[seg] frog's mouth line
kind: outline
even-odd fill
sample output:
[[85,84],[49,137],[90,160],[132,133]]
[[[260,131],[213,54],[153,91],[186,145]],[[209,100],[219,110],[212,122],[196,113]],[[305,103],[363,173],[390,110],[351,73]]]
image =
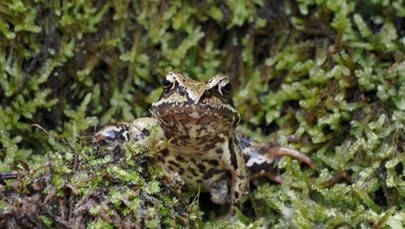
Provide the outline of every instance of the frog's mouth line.
[[237,113],[229,114],[229,110],[223,109],[207,109],[205,106],[204,112],[200,112],[201,109],[185,108],[180,109],[176,108],[175,110],[171,109],[164,109],[163,110],[161,106],[159,109],[150,109],[150,112],[154,118],[158,119],[160,122],[169,127],[173,125],[170,121],[168,122],[167,120],[174,120],[172,119],[195,121],[204,120],[207,122],[217,122],[224,123],[229,122],[232,126],[239,121],[239,114]]
[[152,107],[150,110],[151,114],[156,118],[164,122],[165,117],[174,116],[176,115],[181,116],[187,116],[188,119],[195,120],[205,119],[209,118],[220,121],[220,122],[224,122],[228,121],[232,123],[236,123],[239,121],[240,117],[239,113],[235,110],[231,110],[227,107],[215,107],[208,105],[181,106],[177,106],[174,108],[171,104],[161,105],[157,107]]

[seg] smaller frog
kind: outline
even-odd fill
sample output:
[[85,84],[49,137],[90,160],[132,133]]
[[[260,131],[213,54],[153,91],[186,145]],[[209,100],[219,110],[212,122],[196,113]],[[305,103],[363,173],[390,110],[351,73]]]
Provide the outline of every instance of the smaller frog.
[[131,123],[122,123],[105,127],[94,135],[94,141],[99,143],[111,140],[118,140],[127,141],[131,139],[141,141],[149,135],[148,126],[159,126],[158,137],[166,141],[168,146],[158,154],[158,158],[165,168],[180,175],[185,184],[185,189],[193,191],[200,190],[210,193],[212,202],[221,205],[230,204],[228,215],[234,215],[234,205],[248,192],[250,182],[261,177],[265,177],[278,183],[282,182],[277,166],[279,158],[285,156],[290,156],[306,163],[312,168],[317,167],[307,156],[295,150],[278,146],[273,143],[259,143],[251,140],[235,130],[240,120],[240,115],[233,105],[231,96],[232,88],[228,77],[220,74],[214,76],[207,82],[196,81],[179,72],[169,72],[162,82],[163,92],[159,99],[153,103],[150,111],[153,117],[136,119]]

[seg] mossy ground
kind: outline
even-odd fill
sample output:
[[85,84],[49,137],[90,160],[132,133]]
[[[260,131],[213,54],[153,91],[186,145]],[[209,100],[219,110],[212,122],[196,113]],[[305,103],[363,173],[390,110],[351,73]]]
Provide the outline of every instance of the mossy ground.
[[[252,192],[249,197],[257,218],[242,217],[242,222],[256,226],[271,225],[275,228],[294,227],[401,228],[405,223],[404,139],[405,117],[405,1],[385,0],[361,1],[341,0],[260,1],[160,1],[98,0],[88,1],[2,0],[0,7],[0,171],[20,170],[23,176],[1,188],[0,225],[10,224],[54,226],[74,215],[66,213],[78,206],[75,217],[82,214],[88,227],[116,226],[117,219],[141,222],[150,227],[196,224],[200,213],[179,197],[175,186],[165,186],[164,177],[153,164],[153,151],[139,153],[135,150],[103,151],[90,143],[89,137],[94,127],[148,115],[148,107],[160,93],[159,80],[169,71],[176,69],[204,81],[219,71],[230,76],[235,87],[234,101],[243,118],[240,129],[253,138],[264,141],[275,141],[308,154],[318,165],[317,170],[311,170],[290,159],[283,159],[280,164],[285,182],[281,186],[265,183]],[[27,222],[20,218],[9,217],[12,210],[19,217],[36,216],[39,221]],[[211,222],[206,227],[225,227],[230,225]],[[79,207],[86,200],[96,204]],[[66,211],[57,206],[70,206]]]

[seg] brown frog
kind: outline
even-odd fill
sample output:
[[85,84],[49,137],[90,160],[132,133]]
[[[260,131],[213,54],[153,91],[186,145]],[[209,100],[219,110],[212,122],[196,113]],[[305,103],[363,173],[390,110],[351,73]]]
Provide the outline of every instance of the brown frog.
[[278,173],[277,162],[280,157],[288,155],[306,163],[313,169],[317,166],[305,155],[297,151],[279,146],[275,144],[253,142],[235,130],[240,120],[240,115],[233,105],[231,95],[232,88],[228,77],[219,74],[214,76],[207,82],[201,82],[191,79],[183,74],[176,72],[169,72],[162,82],[163,92],[159,100],[153,103],[150,112],[154,118],[139,118],[130,123],[121,123],[117,125],[108,126],[96,133],[94,138],[96,142],[120,139],[124,140],[135,139],[139,141],[149,134],[146,126],[158,125],[162,134],[160,138],[167,140],[167,147],[159,153],[158,157],[166,169],[179,174],[185,183],[185,188],[189,190],[202,190],[210,193],[212,202],[223,205],[228,203],[230,207],[229,215],[233,214],[235,205],[248,190],[250,181],[263,176],[281,184],[282,180]]

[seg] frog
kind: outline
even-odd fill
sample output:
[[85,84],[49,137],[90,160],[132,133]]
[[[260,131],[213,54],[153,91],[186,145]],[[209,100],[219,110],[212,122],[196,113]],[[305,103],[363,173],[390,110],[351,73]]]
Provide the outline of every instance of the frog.
[[98,143],[117,140],[126,141],[132,140],[142,141],[150,135],[150,126],[157,126],[158,138],[167,142],[166,146],[157,154],[157,158],[165,169],[179,175],[183,181],[185,190],[208,192],[213,203],[220,205],[229,205],[227,216],[231,216],[235,214],[236,205],[249,191],[251,183],[261,178],[269,179],[277,183],[283,182],[277,166],[280,159],[285,156],[289,156],[305,163],[315,170],[316,166],[308,156],[296,150],[280,146],[276,143],[263,143],[252,140],[236,130],[241,118],[232,100],[232,85],[228,76],[218,73],[205,82],[195,80],[180,72],[173,71],[168,73],[162,80],[163,91],[159,99],[151,104],[150,112],[152,117],[140,117],[129,123],[120,123],[104,127],[94,135],[94,142]]

